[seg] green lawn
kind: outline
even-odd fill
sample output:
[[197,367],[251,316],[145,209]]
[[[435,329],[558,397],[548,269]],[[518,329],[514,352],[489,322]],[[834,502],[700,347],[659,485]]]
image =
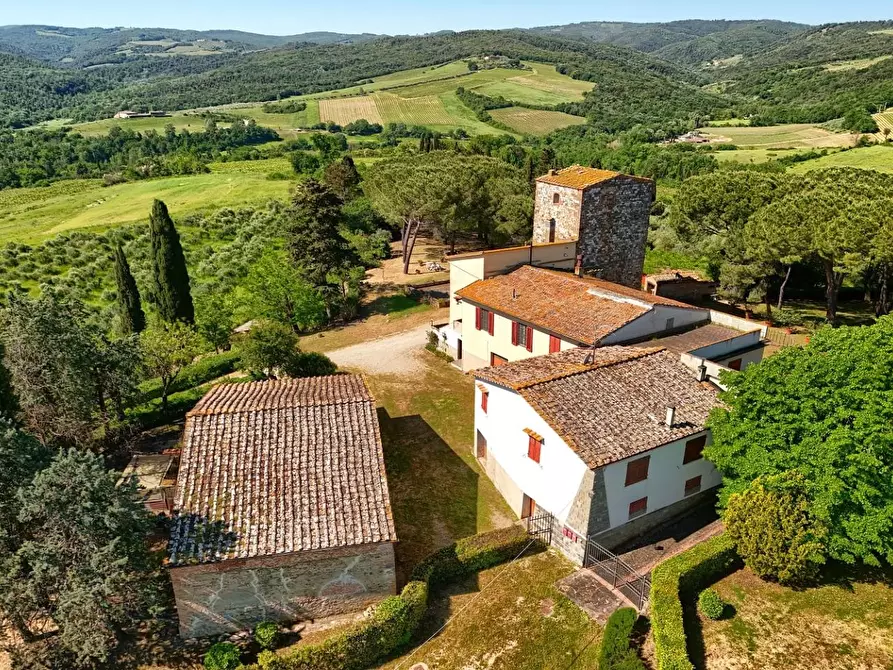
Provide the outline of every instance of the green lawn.
[[857,148],[842,152],[838,152],[816,159],[796,164],[791,167],[791,171],[800,173],[812,170],[835,167],[852,167],[866,169],[877,170],[882,172],[893,173],[893,145],[876,145],[871,147]]
[[[175,217],[188,213],[263,202],[286,197],[293,182],[285,180],[268,180],[262,161],[252,162],[253,172],[234,172],[230,170],[205,174],[137,181],[103,188],[100,180],[76,180],[57,182],[48,187],[0,191],[0,243],[7,241],[38,242],[61,232],[77,229],[99,230],[146,220],[154,198],[164,200]],[[282,161],[272,161],[266,167],[270,172],[283,170]]]
[[734,615],[724,620],[713,622],[702,619],[704,660],[697,665],[712,670],[735,668],[802,670],[835,670],[841,668],[858,668],[864,670],[890,670],[893,658],[893,575],[873,575],[865,580],[846,580],[814,588],[795,590],[762,581],[747,569],[734,573],[713,586],[734,609]]
[[735,162],[745,164],[751,164],[762,163],[788,156],[810,151],[810,149],[798,148],[800,149],[742,149],[718,151],[713,153],[714,157],[721,162]]

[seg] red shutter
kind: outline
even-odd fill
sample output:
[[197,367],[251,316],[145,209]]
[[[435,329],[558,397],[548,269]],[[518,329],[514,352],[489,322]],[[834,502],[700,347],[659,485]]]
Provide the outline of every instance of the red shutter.
[[488,332],[491,335],[495,334],[494,333],[494,314],[492,311],[488,312],[489,317]]
[[519,324],[512,320],[512,331],[511,335],[512,341],[512,345],[517,345],[518,341],[518,328]]
[[481,330],[481,308],[476,306],[475,311],[475,330]]
[[531,326],[527,326],[526,341],[526,347],[528,352],[532,352],[533,344],[533,330]]
[[550,335],[549,348],[549,353],[555,353],[561,351],[561,340],[557,337],[553,335]]
[[539,463],[540,459],[541,447],[542,443],[538,440],[532,436],[529,436],[528,449],[528,457],[535,462]]
[[482,392],[481,397],[481,408],[485,414],[488,410],[488,402],[489,392]]

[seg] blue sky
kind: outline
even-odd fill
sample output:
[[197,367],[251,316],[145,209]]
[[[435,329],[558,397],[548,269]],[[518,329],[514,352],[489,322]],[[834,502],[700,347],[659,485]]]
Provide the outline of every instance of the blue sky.
[[127,26],[201,29],[226,28],[273,34],[290,34],[320,30],[400,34],[452,29],[526,27],[596,20],[621,21],[663,21],[687,18],[773,18],[811,23],[893,18],[893,8],[888,0],[853,0],[846,2],[823,0],[752,0],[742,3],[690,0],[686,1],[644,0],[605,3],[504,0],[485,2],[470,0],[427,1],[389,0],[372,1],[354,0],[317,1],[291,0],[86,0],[79,2],[68,0],[0,0],[0,23],[5,24],[45,24],[69,26]]

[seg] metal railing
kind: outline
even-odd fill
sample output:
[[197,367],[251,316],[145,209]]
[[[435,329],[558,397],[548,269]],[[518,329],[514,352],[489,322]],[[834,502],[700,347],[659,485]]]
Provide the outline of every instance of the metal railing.
[[646,575],[641,575],[619,557],[591,539],[587,539],[583,563],[583,567],[591,569],[600,577],[625,596],[641,611],[645,609],[650,589],[650,578]]
[[540,540],[547,545],[551,544],[552,534],[554,522],[554,518],[549,512],[543,512],[527,517],[527,531],[530,536]]

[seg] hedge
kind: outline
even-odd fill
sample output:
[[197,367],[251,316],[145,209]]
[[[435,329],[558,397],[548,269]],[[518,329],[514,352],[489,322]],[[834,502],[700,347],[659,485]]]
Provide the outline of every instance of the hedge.
[[[204,384],[235,371],[239,365],[240,356],[237,351],[231,351],[206,356],[185,367],[179,374],[169,390],[171,394],[188,390]],[[161,381],[156,378],[146,381],[140,385],[141,399],[144,404],[161,397]]]
[[616,610],[608,619],[603,632],[598,661],[598,670],[646,670],[644,665],[631,644],[631,636],[638,617],[638,612],[630,606]]
[[342,633],[329,638],[318,644],[302,646],[281,656],[271,652],[262,652],[258,658],[258,664],[248,668],[269,670],[360,670],[367,668],[394,651],[408,644],[426,611],[429,590],[453,579],[475,573],[516,557],[531,541],[524,529],[518,526],[510,527],[466,538],[435,552],[421,562],[413,571],[409,581],[398,596],[391,596],[377,605],[370,617]]
[[720,535],[698,545],[689,550],[662,563],[653,570],[650,594],[651,619],[658,670],[693,670],[694,666],[689,659],[684,625],[682,599],[693,600],[698,592],[724,576],[744,566],[727,535]]

